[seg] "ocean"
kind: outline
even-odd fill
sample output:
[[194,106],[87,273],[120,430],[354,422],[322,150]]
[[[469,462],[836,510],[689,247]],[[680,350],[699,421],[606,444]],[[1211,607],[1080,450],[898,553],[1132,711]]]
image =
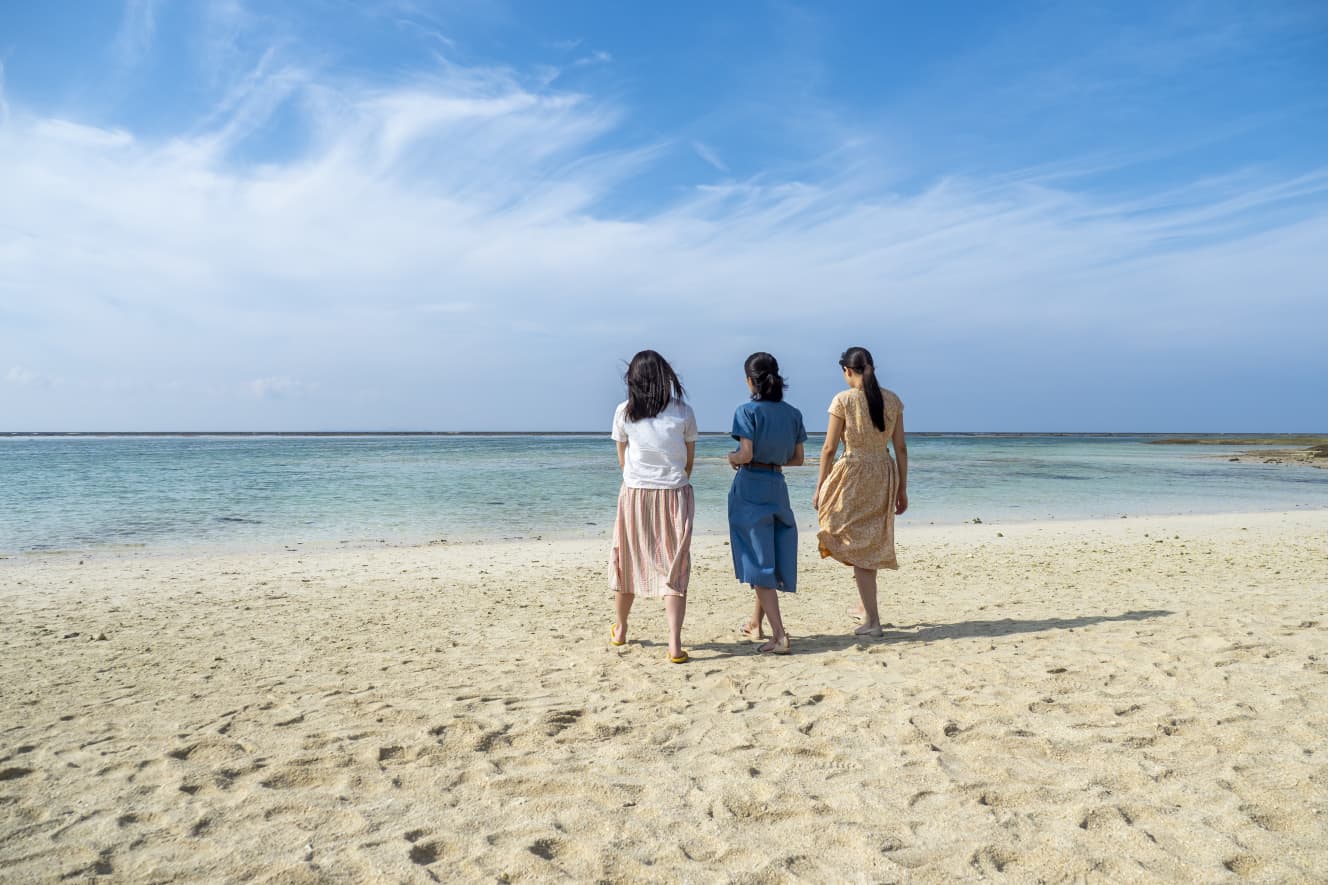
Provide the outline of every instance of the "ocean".
[[[257,549],[305,543],[408,544],[444,541],[608,536],[620,479],[612,441],[604,435],[489,435],[20,436],[0,438],[0,555],[31,551],[198,547]],[[1151,436],[910,434],[910,509],[899,525],[980,521],[988,523],[1142,515],[1328,508],[1328,471],[1298,464],[1266,464],[1258,457],[1229,461],[1249,446],[1175,446],[1150,444]],[[723,457],[733,442],[724,435],[702,436],[694,476],[698,532],[723,532],[731,471]],[[816,466],[786,470],[799,526],[815,529],[811,502]],[[820,436],[807,442],[809,458],[819,453]]]

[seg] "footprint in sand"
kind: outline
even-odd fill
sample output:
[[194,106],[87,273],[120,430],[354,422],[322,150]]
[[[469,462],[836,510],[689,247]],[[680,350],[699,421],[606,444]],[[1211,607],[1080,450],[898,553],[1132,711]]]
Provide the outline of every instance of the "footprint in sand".
[[1297,819],[1295,815],[1274,810],[1251,804],[1244,804],[1238,808],[1253,823],[1263,829],[1276,833],[1285,833],[1294,829]]
[[970,865],[981,874],[988,874],[992,872],[1002,873],[1017,860],[1017,855],[1009,851],[993,846],[987,846],[976,850],[970,859]]
[[1118,806],[1105,806],[1090,810],[1080,821],[1079,825],[1080,829],[1091,830],[1102,829],[1120,823],[1132,825],[1134,821]]
[[1226,869],[1239,876],[1246,877],[1253,875],[1263,866],[1258,859],[1250,855],[1238,855],[1224,861],[1223,864]]
[[578,722],[583,716],[585,711],[580,709],[560,711],[552,713],[545,717],[545,734],[551,737],[555,736]]
[[444,853],[445,845],[441,840],[433,839],[426,841],[426,837],[431,836],[431,831],[424,829],[413,829],[403,834],[403,838],[411,845],[408,856],[412,863],[421,866],[428,866],[438,861]]
[[438,843],[434,842],[413,844],[409,852],[409,859],[417,865],[426,866],[434,863],[438,860],[440,852]]
[[108,876],[114,874],[114,868],[111,862],[111,849],[102,849],[97,860],[86,866],[66,873],[59,877],[63,880],[93,876]]
[[561,852],[561,843],[554,839],[544,838],[535,841],[526,848],[529,852],[545,860],[552,860]]

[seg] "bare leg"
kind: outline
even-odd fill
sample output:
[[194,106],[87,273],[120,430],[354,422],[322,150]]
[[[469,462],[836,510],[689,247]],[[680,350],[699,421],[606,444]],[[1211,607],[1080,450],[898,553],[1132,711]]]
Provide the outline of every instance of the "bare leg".
[[681,632],[686,610],[686,596],[669,595],[664,598],[666,617],[669,630],[669,657],[674,658],[682,656]]
[[745,626],[747,631],[757,638],[764,638],[765,635],[762,629],[762,621],[764,617],[764,612],[759,597],[756,599],[754,611],[751,617],[747,622]]
[[773,641],[760,646],[760,651],[770,651],[785,641],[785,631],[779,606],[778,591],[774,588],[755,587],[755,591],[760,609],[762,609],[771,626]]
[[861,568],[854,566],[854,575],[864,611],[863,624],[854,630],[855,635],[880,635],[881,629],[877,599],[877,570]]
[[615,594],[616,615],[615,632],[614,637],[616,641],[627,642],[627,628],[628,618],[635,598],[634,594],[620,592]]

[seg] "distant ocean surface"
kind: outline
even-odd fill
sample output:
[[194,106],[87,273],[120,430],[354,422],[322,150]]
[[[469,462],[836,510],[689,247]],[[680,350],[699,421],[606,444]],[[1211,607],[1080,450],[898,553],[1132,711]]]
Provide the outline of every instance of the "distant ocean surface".
[[[482,435],[15,437],[0,438],[0,553],[130,547],[191,547],[258,548],[308,542],[420,543],[443,540],[608,536],[620,480],[612,442],[605,435]],[[1148,436],[910,434],[910,507],[900,524],[957,523],[977,518],[986,523],[1140,515],[1328,508],[1328,471],[1297,464],[1265,465],[1258,459],[1226,460],[1250,446],[1150,446]],[[724,531],[731,471],[724,458],[733,441],[715,434],[700,439],[694,477],[698,532]],[[799,524],[811,530],[816,522],[810,503],[817,467],[807,466],[786,471]],[[808,441],[808,456],[819,454],[820,436]]]

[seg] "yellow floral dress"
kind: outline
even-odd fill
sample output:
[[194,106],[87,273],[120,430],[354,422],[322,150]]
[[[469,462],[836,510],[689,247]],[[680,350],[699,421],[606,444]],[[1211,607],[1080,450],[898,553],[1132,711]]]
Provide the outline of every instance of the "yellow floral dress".
[[883,387],[885,431],[878,431],[871,420],[866,396],[861,390],[849,389],[837,394],[829,408],[829,413],[844,420],[844,453],[834,464],[821,490],[819,505],[819,546],[822,557],[832,557],[845,564],[870,569],[898,569],[894,541],[895,502],[898,486],[898,470],[887,446],[904,407],[898,396]]

